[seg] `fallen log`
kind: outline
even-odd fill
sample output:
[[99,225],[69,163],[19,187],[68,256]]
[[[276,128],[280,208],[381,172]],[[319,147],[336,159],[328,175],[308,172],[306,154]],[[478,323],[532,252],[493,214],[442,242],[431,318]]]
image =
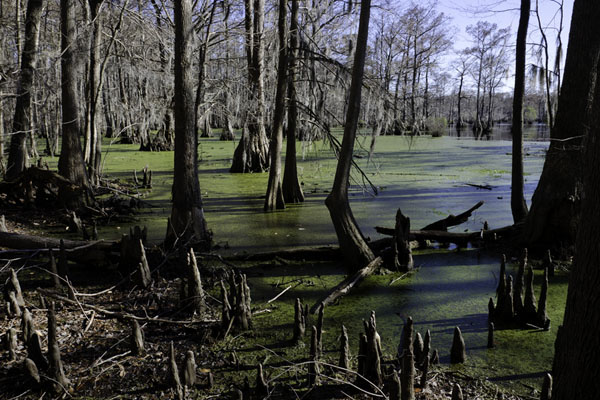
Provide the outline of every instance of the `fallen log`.
[[[63,240],[66,251],[67,258],[72,261],[84,263],[90,262],[101,263],[108,260],[112,252],[118,254],[120,246],[120,242],[103,240],[91,242],[85,241]],[[0,248],[23,250],[30,251],[37,248],[40,253],[59,250],[61,239],[6,232],[0,232]]]
[[381,257],[377,257],[366,266],[344,280],[330,291],[327,295],[318,300],[310,309],[310,313],[314,314],[321,304],[326,307],[338,298],[345,295],[355,286],[366,277],[372,273],[381,265],[383,261]]
[[472,207],[466,211],[460,214],[455,216],[451,214],[445,218],[430,224],[421,229],[422,230],[446,231],[448,227],[459,225],[467,221],[474,211],[481,207],[484,203],[484,201],[480,201]]
[[[455,232],[424,230],[416,230],[410,231],[409,240],[414,241],[424,241],[428,240],[440,243],[454,243],[461,246],[466,244],[480,241],[489,242],[514,235],[520,228],[520,224],[516,224],[500,228],[486,231],[472,232]],[[370,247],[376,252],[383,250],[384,248],[392,246],[393,242],[393,228],[391,233],[388,227],[378,231],[379,233],[390,236],[385,238],[379,239],[371,242]]]
[[[451,214],[445,218],[432,223],[428,225],[421,229],[421,231],[447,231],[447,228],[454,226],[459,225],[467,221],[474,211],[481,207],[484,203],[484,201],[480,201],[472,207],[464,212],[460,214],[455,216]],[[378,233],[393,236],[395,229],[376,226],[375,229]]]

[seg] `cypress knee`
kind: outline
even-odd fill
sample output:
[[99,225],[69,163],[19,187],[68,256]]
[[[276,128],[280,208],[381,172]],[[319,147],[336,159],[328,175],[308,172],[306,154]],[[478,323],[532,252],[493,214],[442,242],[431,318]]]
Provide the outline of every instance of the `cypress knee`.
[[457,383],[456,382],[453,386],[451,400],[463,400],[463,395],[462,390],[459,384]]
[[455,327],[454,332],[453,340],[450,357],[450,362],[453,364],[460,363],[464,363],[466,359],[466,352],[464,340],[461,331],[459,327]]
[[[347,331],[343,324],[341,327],[341,340],[340,349],[339,366],[347,371],[350,367],[349,360],[350,355],[348,338]],[[343,372],[346,373],[346,371]]]

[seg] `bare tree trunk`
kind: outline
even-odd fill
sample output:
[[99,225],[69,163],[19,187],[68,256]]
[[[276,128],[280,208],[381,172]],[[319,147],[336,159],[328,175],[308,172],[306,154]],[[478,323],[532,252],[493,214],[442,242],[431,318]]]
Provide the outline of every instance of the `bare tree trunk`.
[[27,135],[32,126],[31,121],[31,108],[34,72],[37,64],[37,54],[39,38],[39,32],[40,20],[43,7],[43,0],[29,0],[26,14],[25,29],[25,41],[22,52],[21,61],[21,71],[17,91],[17,98],[13,123],[13,133],[11,137],[10,146],[6,176],[6,180],[13,180],[27,167],[28,161],[28,156],[26,143]]
[[523,229],[523,241],[529,246],[536,244],[545,247],[568,247],[573,245],[580,222],[579,215],[582,186],[581,152],[582,140],[586,137],[591,125],[592,112],[588,99],[592,99],[597,82],[600,48],[600,10],[595,2],[578,1],[574,5],[572,24],[569,36],[569,45],[566,60],[562,87],[554,126],[551,131],[551,140],[540,179],[532,200],[531,208]]
[[265,107],[264,88],[264,45],[263,41],[264,23],[264,0],[245,0],[245,8],[246,46],[249,68],[250,106],[247,113],[240,141],[234,153],[232,165],[230,171],[235,173],[254,172],[262,172],[268,169],[268,145],[264,122]]
[[524,220],[528,211],[526,202],[524,196],[523,157],[523,99],[525,87],[526,45],[527,33],[531,4],[531,0],[521,0],[520,18],[517,37],[516,50],[515,85],[514,89],[512,125],[511,131],[512,135],[512,174],[511,197],[511,208],[514,222],[518,223]]
[[175,140],[174,163],[174,175],[172,191],[173,205],[165,242],[169,246],[175,245],[178,240],[183,244],[189,243],[202,247],[210,247],[211,237],[205,221],[198,177],[198,138],[196,128],[195,98],[193,90],[193,74],[192,61],[194,28],[192,22],[192,0],[174,0],[175,31]]
[[102,19],[99,13],[104,0],[88,0],[90,12],[91,22],[93,26],[90,52],[89,69],[88,75],[89,79],[88,86],[88,101],[86,115],[86,133],[89,132],[89,136],[84,157],[88,163],[88,174],[93,184],[98,184],[101,150],[101,136],[97,129],[97,121],[99,94],[101,89],[101,75],[100,52],[102,23]]
[[[77,64],[75,39],[76,35],[75,16],[76,0],[61,0],[61,78],[62,100],[62,141],[60,157],[58,163],[58,170],[60,174],[75,184],[88,188],[89,183],[85,168],[81,146],[77,88]],[[84,199],[67,199],[59,194],[65,206],[72,208],[76,208],[88,200]]]
[[349,98],[344,134],[332,190],[325,202],[329,210],[338,239],[341,251],[348,263],[356,270],[366,265],[375,258],[356,223],[349,205],[348,195],[349,177],[353,154],[354,143],[356,136],[360,107],[362,85],[368,35],[368,28],[370,13],[370,0],[361,0],[360,19]]
[[276,94],[273,127],[269,151],[270,155],[270,166],[267,190],[264,206],[264,211],[271,211],[285,208],[285,204],[282,191],[281,178],[281,155],[283,136],[283,127],[285,112],[285,101],[287,77],[287,28],[286,24],[287,12],[287,0],[279,0],[278,29],[279,45],[278,68]]
[[[552,400],[560,400],[595,397],[600,391],[600,366],[596,361],[600,356],[600,337],[597,330],[600,325],[600,308],[593,306],[600,302],[600,293],[598,286],[600,279],[600,269],[597,264],[600,257],[600,248],[597,244],[600,240],[600,208],[598,204],[600,200],[600,85],[596,81],[591,96],[584,96],[585,101],[577,104],[585,107],[590,114],[590,130],[584,142],[586,146],[583,151],[583,193],[581,205],[581,221],[577,235],[576,248],[577,254],[570,273],[567,298],[563,324],[559,329],[556,341],[556,350],[553,369],[554,385],[552,392]],[[573,9],[572,30],[576,27],[591,35],[587,41],[573,43],[571,35],[567,62],[572,55],[571,46],[590,50],[586,53],[598,60],[599,53],[596,45],[589,49],[590,41],[599,36],[598,21],[600,17],[600,3],[576,0]],[[566,74],[571,65],[567,64],[565,68],[565,84],[560,100],[564,99],[564,93],[568,90]],[[559,106],[556,124],[560,123],[562,101]],[[599,71],[597,64],[593,72],[597,75]]]
[[297,169],[296,146],[296,135],[298,114],[296,84],[296,80],[298,64],[297,60],[299,43],[299,28],[298,24],[299,4],[299,0],[292,0],[292,5],[290,23],[290,46],[288,50],[289,69],[288,70],[288,98],[289,96],[286,152],[285,167],[282,186],[283,195],[286,203],[298,203],[304,201],[304,195],[298,179]]

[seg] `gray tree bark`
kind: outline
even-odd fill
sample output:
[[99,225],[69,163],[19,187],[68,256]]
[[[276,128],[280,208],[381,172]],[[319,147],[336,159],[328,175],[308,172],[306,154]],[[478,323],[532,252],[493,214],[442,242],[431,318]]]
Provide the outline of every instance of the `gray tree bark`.
[[[31,119],[31,108],[34,73],[37,65],[37,56],[39,37],[39,30],[41,14],[43,9],[43,0],[29,0],[26,14],[25,29],[25,38],[21,58],[21,71],[17,91],[17,99],[13,121],[13,132],[10,142],[10,146],[6,176],[6,180],[13,180],[27,167],[28,161],[27,145],[26,144],[28,133],[32,127]],[[16,13],[19,14],[18,8]]]
[[526,48],[527,33],[531,4],[531,0],[521,0],[520,17],[517,36],[516,51],[515,83],[513,101],[513,111],[511,132],[512,134],[512,165],[511,208],[514,222],[519,224],[526,216],[528,211],[526,202],[524,198],[523,155],[523,100],[525,88]]
[[361,0],[360,18],[351,84],[343,138],[332,190],[325,201],[335,228],[342,254],[353,270],[357,270],[371,262],[375,257],[366,242],[354,218],[349,204],[348,195],[349,178],[360,108],[362,84],[364,71],[370,13],[370,0]]
[[193,73],[192,62],[194,30],[192,22],[192,0],[174,0],[175,34],[175,143],[174,160],[174,174],[172,190],[172,208],[170,222],[166,236],[166,246],[173,246],[178,239],[182,244],[189,243],[202,247],[210,247],[211,237],[205,221],[198,177],[198,156],[197,152],[198,142],[196,126],[195,98],[193,88]]

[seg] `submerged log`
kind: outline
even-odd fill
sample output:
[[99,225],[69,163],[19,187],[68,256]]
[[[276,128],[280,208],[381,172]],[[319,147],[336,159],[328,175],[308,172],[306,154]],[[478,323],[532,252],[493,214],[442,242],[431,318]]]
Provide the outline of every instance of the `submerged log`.
[[450,360],[451,364],[464,363],[466,359],[466,352],[465,343],[461,331],[459,327],[455,327],[454,332],[453,341],[450,354]]
[[[412,230],[409,236],[409,240],[422,242],[427,241],[435,241],[439,243],[454,243],[461,246],[465,246],[468,242],[475,243],[482,241],[485,242],[494,242],[501,237],[510,237],[520,229],[520,225],[513,225],[486,231],[468,232],[455,232],[424,230]],[[376,231],[381,234],[390,236],[394,236],[395,230],[391,228],[375,227]],[[391,239],[385,239],[382,244],[377,241],[371,243],[372,248],[375,246],[379,248],[386,244],[390,247],[392,244]]]
[[337,299],[347,294],[348,292],[365,278],[375,271],[383,262],[381,257],[377,257],[366,266],[344,280],[330,291],[328,294],[316,302],[310,310],[311,315],[316,311],[320,304],[327,306]]

